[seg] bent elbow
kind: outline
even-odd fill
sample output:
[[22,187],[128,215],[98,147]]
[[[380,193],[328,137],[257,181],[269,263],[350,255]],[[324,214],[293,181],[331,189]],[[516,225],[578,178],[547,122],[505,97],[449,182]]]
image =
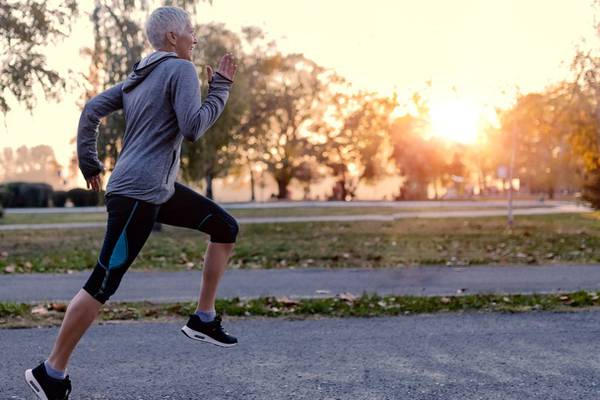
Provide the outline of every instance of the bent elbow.
[[82,114],[88,118],[99,119],[97,114],[96,107],[96,103],[95,98],[92,98],[85,103],[83,108],[82,110]]
[[189,131],[180,131],[185,140],[192,143],[196,141],[197,139],[193,132],[188,130]]

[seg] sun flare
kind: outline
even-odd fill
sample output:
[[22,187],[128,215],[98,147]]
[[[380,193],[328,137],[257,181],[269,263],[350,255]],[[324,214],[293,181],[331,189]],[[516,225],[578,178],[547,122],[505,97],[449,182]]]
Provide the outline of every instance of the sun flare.
[[479,114],[475,107],[465,102],[457,101],[452,102],[436,104],[432,106],[430,111],[432,134],[449,140],[466,144],[470,144],[476,141],[478,134],[478,127]]

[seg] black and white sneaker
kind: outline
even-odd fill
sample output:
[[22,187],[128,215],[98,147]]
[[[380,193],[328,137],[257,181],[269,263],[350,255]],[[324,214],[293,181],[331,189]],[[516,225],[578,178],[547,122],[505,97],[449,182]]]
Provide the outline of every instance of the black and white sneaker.
[[231,347],[237,344],[237,338],[228,334],[221,326],[221,316],[216,316],[214,320],[210,322],[202,322],[198,315],[192,313],[187,323],[181,330],[189,338],[209,343],[223,347]]
[[51,378],[47,373],[43,362],[35,368],[24,371],[26,381],[40,400],[68,400],[71,389],[71,382],[68,375],[62,380]]

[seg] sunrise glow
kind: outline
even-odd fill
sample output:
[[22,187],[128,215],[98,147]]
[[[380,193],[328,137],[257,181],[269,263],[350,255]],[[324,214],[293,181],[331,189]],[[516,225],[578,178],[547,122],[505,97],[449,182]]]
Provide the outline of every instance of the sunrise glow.
[[430,109],[432,135],[453,141],[468,144],[474,143],[477,139],[479,114],[475,107],[466,102],[458,101],[435,104]]

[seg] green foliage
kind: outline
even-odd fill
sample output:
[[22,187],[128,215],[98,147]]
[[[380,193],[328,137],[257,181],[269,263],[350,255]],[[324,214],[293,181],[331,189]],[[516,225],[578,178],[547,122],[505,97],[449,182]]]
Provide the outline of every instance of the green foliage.
[[0,302],[0,318],[14,317],[23,316],[27,314],[31,308],[31,306],[27,304],[23,304],[8,302]]
[[91,190],[87,190],[79,188],[68,190],[67,194],[68,198],[72,201],[75,207],[86,207],[97,206],[99,203],[99,194]]
[[54,207],[64,207],[67,199],[68,199],[68,195],[66,191],[62,191],[58,190],[60,191],[55,191],[52,196],[52,200]]
[[[373,93],[360,92],[351,95],[347,94],[350,88],[343,84],[342,91],[332,94],[332,98],[328,102],[330,106],[329,118],[318,119],[312,126],[313,131],[323,137],[316,147],[316,158],[320,164],[325,165],[336,179],[336,183],[331,198],[337,200],[350,200],[355,197],[358,184],[364,180],[371,181],[384,175],[389,156],[387,152],[389,145],[390,114],[397,105],[395,98],[387,98],[379,97]],[[328,79],[333,82],[343,82],[340,77],[332,77]]]
[[593,208],[600,209],[600,91],[600,58],[591,55],[578,52],[573,62],[572,67],[577,77],[576,81],[570,86],[572,100],[569,105],[568,113],[569,141],[577,158],[584,177],[583,192],[583,198],[590,203]]
[[54,43],[68,34],[70,25],[77,15],[77,2],[73,0],[50,2],[38,0],[27,0],[13,1],[5,0],[0,3],[0,110],[4,114],[10,110],[7,100],[7,94],[11,94],[30,111],[35,106],[35,99],[32,88],[37,84],[41,86],[47,97],[56,98],[65,86],[65,81],[59,74],[46,66],[46,57],[42,54],[41,49],[49,44]]
[[[531,93],[519,97],[515,106],[501,114],[502,133],[498,148],[512,149],[513,143],[516,148],[515,177],[519,178],[523,186],[533,193],[546,193],[548,197],[552,199],[558,187],[570,187],[575,189],[572,184],[577,181],[576,176],[577,169],[573,159],[569,156],[572,152],[569,144],[570,122],[567,117],[574,117],[576,110],[570,108],[569,99],[570,93],[568,87],[558,85],[542,93]],[[505,155],[509,158],[510,152],[506,150]]]
[[41,183],[15,182],[10,182],[0,186],[0,191],[4,192],[2,200],[2,204],[6,207],[47,207],[52,195],[52,188],[49,184]]
[[255,151],[248,155],[251,160],[260,162],[273,177],[278,185],[277,199],[289,198],[289,185],[292,179],[305,176],[306,165],[314,162],[316,149],[313,143],[305,133],[313,122],[322,118],[326,107],[326,93],[325,70],[314,62],[299,54],[284,55],[276,50],[270,54],[266,54],[256,64],[252,73],[257,77],[250,87],[254,89],[248,94],[251,101],[248,118],[249,122],[246,128],[249,134],[245,135],[247,142]]

